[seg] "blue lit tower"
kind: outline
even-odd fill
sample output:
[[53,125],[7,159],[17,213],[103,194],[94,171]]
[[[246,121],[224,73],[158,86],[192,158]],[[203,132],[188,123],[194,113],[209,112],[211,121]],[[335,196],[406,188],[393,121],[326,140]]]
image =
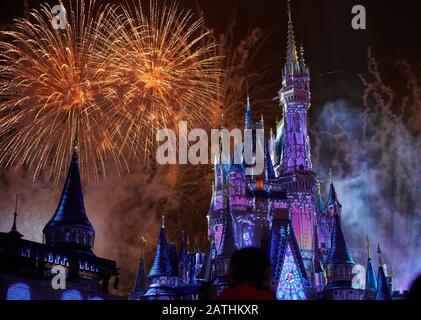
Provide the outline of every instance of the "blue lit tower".
[[129,300],[137,300],[141,299],[141,298],[146,291],[148,287],[148,280],[147,278],[143,255],[142,255],[139,262],[138,269],[136,277],[135,284],[131,293],[129,296]]
[[333,217],[333,221],[330,253],[326,261],[327,271],[327,283],[323,293],[324,298],[330,300],[360,300],[363,295],[363,291],[358,289],[353,289],[352,284],[352,280],[354,276],[353,272],[354,262],[347,247],[342,228],[339,214],[335,212]]
[[375,271],[373,263],[370,252],[370,244],[368,236],[367,237],[367,256],[366,277],[365,299],[370,300],[374,299],[376,295],[377,289],[377,283]]
[[164,218],[162,216],[162,223],[159,237],[154,260],[148,276],[149,283],[149,287],[147,291],[143,296],[142,299],[149,300],[172,300],[176,298],[176,295],[174,289],[178,284],[178,275],[177,260],[173,246],[167,242]]
[[392,300],[391,290],[390,289],[389,284],[387,280],[384,268],[381,257],[382,252],[380,248],[380,244],[379,243],[377,252],[379,256],[379,262],[377,282],[377,290],[375,296],[375,300]]

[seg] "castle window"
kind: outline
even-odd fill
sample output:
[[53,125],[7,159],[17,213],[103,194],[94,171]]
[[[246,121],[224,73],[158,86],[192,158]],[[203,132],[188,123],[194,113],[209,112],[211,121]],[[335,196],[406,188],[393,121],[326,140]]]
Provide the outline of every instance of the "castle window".
[[16,283],[14,284],[9,286],[7,293],[6,300],[31,300],[31,298],[30,289],[28,285],[24,283]]
[[76,290],[66,290],[62,295],[61,300],[82,300],[82,298],[80,292]]

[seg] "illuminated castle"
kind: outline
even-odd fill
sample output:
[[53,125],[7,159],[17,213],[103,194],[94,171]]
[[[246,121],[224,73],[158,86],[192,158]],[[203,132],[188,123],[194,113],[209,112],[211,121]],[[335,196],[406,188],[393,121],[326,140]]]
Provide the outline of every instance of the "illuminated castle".
[[[217,298],[221,291],[228,286],[228,272],[230,255],[237,249],[252,246],[261,248],[267,252],[272,268],[271,288],[279,300],[331,299],[335,300],[392,299],[391,277],[386,277],[385,267],[380,263],[377,276],[370,255],[368,257],[365,288],[356,288],[353,284],[355,264],[347,247],[341,224],[342,206],[339,201],[331,174],[327,202],[323,201],[320,190],[320,182],[312,166],[307,114],[310,106],[310,73],[305,61],[303,47],[298,56],[290,7],[288,2],[288,31],[286,63],[282,71],[283,81],[278,96],[283,112],[283,118],[277,125],[276,135],[271,130],[269,139],[264,147],[264,175],[246,175],[246,164],[227,163],[219,158],[214,167],[215,173],[211,203],[207,217],[210,252],[206,255],[198,251],[187,253],[184,236],[178,258],[174,245],[167,242],[163,224],[154,262],[148,278],[142,260],[139,267],[139,272],[132,295],[132,299],[184,299]],[[248,96],[245,118],[245,129],[253,130],[264,129],[263,117],[257,124],[252,119],[250,98]],[[220,129],[224,128],[223,115]]]

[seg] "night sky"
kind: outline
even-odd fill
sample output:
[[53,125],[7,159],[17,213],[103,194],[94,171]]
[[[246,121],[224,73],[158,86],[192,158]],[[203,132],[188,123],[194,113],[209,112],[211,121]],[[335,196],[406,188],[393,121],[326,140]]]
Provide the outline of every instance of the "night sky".
[[[419,16],[421,6],[418,1],[402,0],[397,4],[387,0],[356,1],[352,0],[319,0],[315,1],[293,0],[293,18],[298,43],[303,43],[312,74],[313,105],[321,105],[327,101],[341,97],[359,103],[354,90],[359,88],[357,73],[365,71],[367,46],[373,48],[375,54],[384,64],[391,63],[399,56],[416,62],[421,52],[421,43],[418,39],[421,28],[421,20]],[[219,33],[224,32],[235,3],[238,7],[237,17],[239,33],[251,26],[263,28],[264,33],[270,33],[264,55],[278,55],[280,60],[284,58],[284,46],[286,34],[286,1],[260,1],[246,0],[236,1],[214,0],[184,0],[179,2],[181,7],[196,11],[198,6],[204,11],[207,25]],[[10,22],[12,18],[23,16],[23,1],[11,0],[1,0],[0,5],[0,19],[4,22]],[[351,8],[355,5],[364,5],[367,10],[367,30],[354,31],[351,27]],[[40,1],[28,0],[29,8],[36,8]],[[331,75],[326,73],[344,69],[344,71]],[[56,1],[47,1],[53,5]],[[123,2],[118,0],[113,3]]]
[[[396,132],[396,127],[404,127],[403,142],[394,137],[391,144],[385,145],[374,139],[364,143],[360,134],[364,87],[359,75],[369,76],[367,66],[367,51],[370,47],[379,64],[384,82],[391,86],[400,100],[408,91],[417,97],[409,100],[420,113],[420,85],[408,83],[395,63],[400,59],[408,61],[418,76],[421,59],[421,25],[419,1],[403,0],[396,2],[388,0],[292,0],[293,18],[297,43],[304,45],[306,61],[311,71],[312,106],[310,110],[310,128],[316,130],[311,134],[317,169],[325,177],[330,166],[338,175],[339,198],[344,206],[346,231],[358,262],[363,263],[365,234],[371,232],[375,241],[385,241],[385,253],[399,270],[398,262],[406,259],[408,263],[401,270],[421,269],[421,262],[417,250],[410,252],[411,256],[399,253],[397,248],[417,247],[410,239],[420,239],[419,227],[400,243],[400,233],[409,234],[407,225],[419,223],[420,207],[419,192],[420,172],[410,175],[408,167],[417,165],[421,119],[408,112],[399,121],[373,126],[373,131],[385,138],[384,132]],[[137,172],[130,180],[113,177],[108,182],[86,185],[85,192],[87,211],[97,231],[95,253],[117,260],[123,270],[122,293],[127,293],[134,279],[138,257],[138,235],[148,232],[153,243],[157,236],[159,211],[153,203],[160,201],[159,194],[166,198],[176,186],[172,180],[173,172],[164,171],[159,174]],[[196,13],[199,6],[204,12],[206,26],[221,35],[226,31],[228,20],[236,7],[236,34],[239,40],[249,28],[260,28],[266,36],[262,48],[247,73],[259,68],[268,59],[277,61],[264,80],[273,84],[273,88],[258,93],[270,101],[281,86],[280,65],[284,62],[287,27],[286,1],[274,1],[182,0],[179,5]],[[33,183],[30,177],[12,171],[1,174],[0,219],[1,232],[9,228],[15,192],[22,193],[22,232],[29,239],[40,241],[42,227],[54,211],[61,187],[47,181]],[[24,16],[24,0],[0,0],[0,24],[2,29],[7,29],[14,18]],[[354,5],[364,5],[367,10],[367,30],[353,30],[351,26],[351,10]],[[190,221],[186,217],[187,229],[194,233],[195,222],[201,221],[200,234],[206,229],[204,217],[210,200],[210,183],[197,206],[203,211],[203,218]],[[398,175],[404,172],[405,181],[384,178],[390,173]],[[412,276],[400,276],[402,288],[406,287]],[[401,103],[396,100],[391,107],[392,112],[399,113]],[[361,197],[361,184],[376,185],[375,191],[368,187]],[[29,9],[38,7],[39,0],[27,0]],[[376,199],[376,208],[367,205],[367,199]],[[271,119],[273,110],[271,105],[264,115]],[[252,83],[251,96],[257,88],[259,83]],[[371,110],[377,120],[383,113]],[[377,146],[369,152],[358,152],[370,148],[370,144]],[[399,150],[389,150],[394,144],[401,146]],[[323,131],[332,132],[332,136],[323,137]],[[145,187],[150,197],[145,200]],[[380,226],[383,230],[375,230],[375,226]],[[53,5],[59,1],[47,1]],[[331,102],[335,108],[331,114]],[[363,224],[369,226],[360,231]],[[378,154],[385,154],[380,160]],[[148,257],[152,257],[152,248]]]

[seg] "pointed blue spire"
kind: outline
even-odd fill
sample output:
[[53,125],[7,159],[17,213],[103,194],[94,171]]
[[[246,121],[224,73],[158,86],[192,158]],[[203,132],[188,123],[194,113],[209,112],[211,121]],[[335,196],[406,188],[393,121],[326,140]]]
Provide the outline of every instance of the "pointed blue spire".
[[146,275],[146,271],[143,257],[141,257],[139,264],[137,273],[134,287],[132,292],[130,296],[132,300],[136,300],[139,299],[142,294],[146,291],[148,287],[148,283]]
[[324,205],[322,195],[321,196],[320,181],[318,184],[318,188],[316,198],[316,209],[318,214],[323,214],[324,212]]
[[370,244],[368,236],[367,237],[367,256],[366,277],[366,296],[369,298],[374,298],[375,295],[377,290],[377,281],[372,259],[370,253]]
[[378,271],[378,279],[377,281],[378,285],[375,300],[392,300],[392,297],[390,291],[389,285],[386,278],[384,271],[383,266],[379,266]]
[[333,179],[332,170],[330,170],[329,175],[330,187],[327,204],[328,207],[332,206],[336,204],[340,206],[340,207],[342,206],[339,201],[337,197],[337,194],[334,186]]
[[177,273],[172,263],[173,254],[169,245],[166,238],[166,233],[164,221],[164,217],[162,217],[162,224],[159,238],[156,250],[156,252],[153,264],[148,277],[167,276],[173,276]]
[[77,148],[74,149],[71,162],[58,206],[53,216],[44,228],[44,230],[49,228],[58,226],[81,225],[85,226],[93,230],[93,227],[88,218],[85,209],[78,162]]
[[272,161],[269,150],[269,146],[267,144],[266,149],[266,161],[267,165],[266,170],[266,180],[271,180],[276,178],[276,176]]
[[379,256],[378,279],[377,277],[377,290],[375,298],[375,300],[392,300],[392,296],[391,294],[389,285],[387,281],[382,262],[381,256],[382,252],[380,246],[380,244],[378,244],[378,250],[377,252]]
[[355,264],[350,254],[346,244],[343,232],[341,226],[339,214],[335,214],[333,224],[333,229],[331,239],[331,249],[328,257],[325,264],[332,265],[337,265],[344,264],[355,265]]

